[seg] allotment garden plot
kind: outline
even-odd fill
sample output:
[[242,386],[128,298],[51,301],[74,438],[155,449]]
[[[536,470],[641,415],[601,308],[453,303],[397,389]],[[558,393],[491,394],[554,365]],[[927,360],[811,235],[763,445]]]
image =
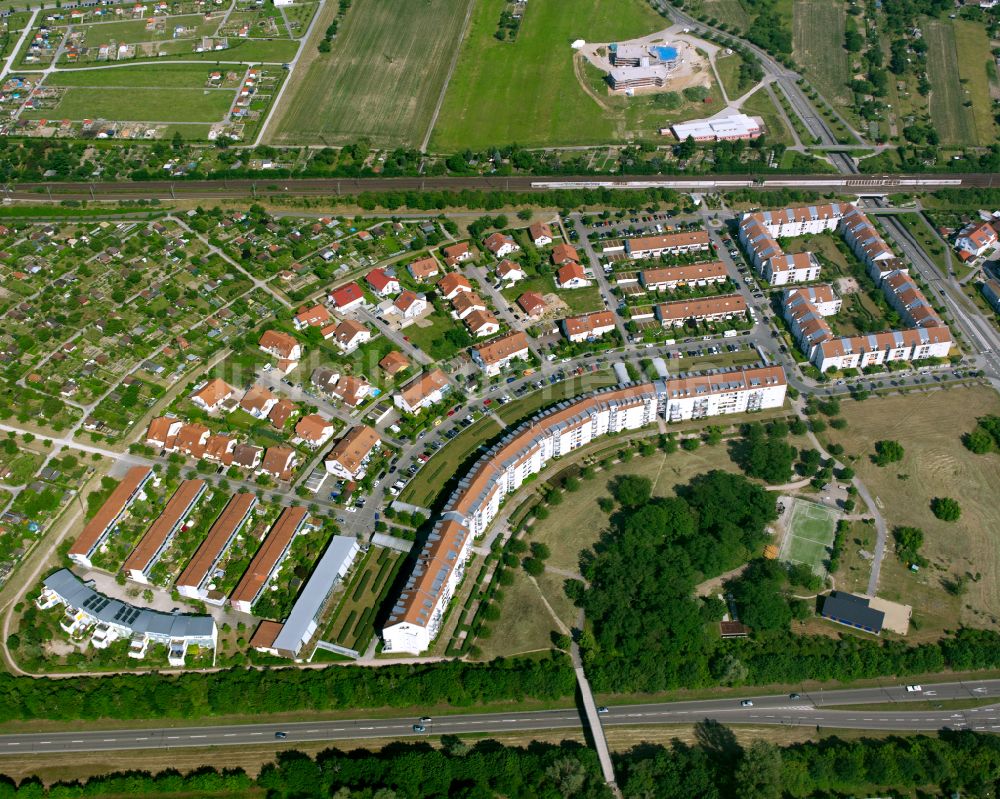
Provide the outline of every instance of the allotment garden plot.
[[808,565],[818,574],[825,573],[824,561],[827,557],[827,550],[833,544],[838,516],[837,512],[820,504],[800,499],[794,499],[787,531],[780,553],[781,560]]

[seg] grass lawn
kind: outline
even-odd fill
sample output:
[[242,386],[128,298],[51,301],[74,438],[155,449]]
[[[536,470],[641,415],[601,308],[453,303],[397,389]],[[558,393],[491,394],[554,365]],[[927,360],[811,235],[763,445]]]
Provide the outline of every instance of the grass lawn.
[[[876,535],[874,525],[858,521],[850,522],[850,528],[844,539],[840,561],[840,567],[834,576],[837,587],[850,592],[863,594],[867,592],[871,568],[871,556],[874,551]],[[881,573],[885,573],[884,565]]]
[[204,86],[213,69],[207,66],[191,65],[151,65],[142,64],[134,66],[79,70],[62,70],[52,73],[46,81],[46,85],[55,86],[107,88],[112,87],[159,88],[166,85],[172,88],[200,89]]
[[477,5],[431,141],[433,150],[446,152],[515,142],[529,146],[598,143],[622,138],[631,119],[604,109],[584,90],[575,74],[573,52],[569,45],[578,38],[599,42],[610,42],[649,34],[667,27],[669,23],[642,0],[534,0],[527,8],[516,42],[499,42],[494,36],[506,0],[482,0]]
[[783,118],[765,88],[760,88],[745,101],[741,107],[742,111],[752,116],[759,116],[764,120],[768,141],[789,145],[794,144],[794,140]]
[[481,659],[487,661],[500,656],[509,656],[552,649],[552,632],[558,632],[558,625],[544,604],[540,589],[522,569],[515,569],[514,584],[504,588],[504,598],[500,604],[501,614],[500,619],[490,624],[493,634],[488,639],[478,638],[476,643],[482,651]]
[[500,407],[496,412],[506,423],[512,425],[527,418],[540,409],[568,398],[580,396],[617,383],[617,379],[611,370],[602,370],[597,372],[590,372],[571,379],[552,384],[547,384],[540,389]]
[[724,51],[720,51],[720,55],[716,61],[716,68],[722,83],[723,87],[731,100],[741,95],[739,83],[739,71],[743,61],[742,57],[738,53],[734,52],[730,55],[723,55]]
[[410,341],[414,345],[430,356],[433,343],[441,340],[447,331],[460,327],[462,323],[453,319],[445,313],[436,310],[427,316],[406,328],[402,332]]
[[848,56],[844,43],[846,9],[843,2],[824,0],[793,0],[793,50],[794,58],[811,84],[834,106],[843,107],[851,105],[852,97],[847,85],[851,78]]
[[[958,47],[955,28],[948,21],[928,21],[922,30],[928,45],[928,72],[932,87],[930,98],[930,114],[943,145],[974,145],[980,143],[977,134],[975,115],[972,108],[964,106],[965,101],[971,98],[971,89],[960,83]],[[986,79],[983,65],[976,65],[981,77]]]
[[69,88],[54,109],[42,109],[23,113],[27,118],[64,118],[75,120],[102,118],[113,120],[180,123],[221,121],[234,99],[234,92],[229,90],[178,89],[170,88],[146,89],[124,88],[81,88]]
[[971,100],[977,140],[979,144],[985,146],[994,142],[997,137],[997,127],[994,120],[991,98],[991,75],[995,79],[996,71],[989,41],[984,26],[980,23],[959,19],[951,20],[957,52],[962,54],[958,62],[958,73]]
[[[973,429],[977,416],[1000,413],[1000,399],[993,390],[976,387],[870,399],[861,403],[843,402],[842,415],[850,424],[844,431],[828,430],[827,439],[843,445],[853,467],[876,499],[890,528],[909,525],[923,530],[925,543],[920,551],[932,564],[918,573],[911,572],[888,550],[882,566],[879,596],[912,605],[921,633],[932,637],[943,629],[953,629],[959,622],[971,626],[1000,628],[997,610],[1000,606],[1000,510],[995,500],[1000,484],[1000,455],[974,456],[961,445],[960,435]],[[870,461],[875,439],[898,440],[906,452],[902,461],[880,469]],[[961,504],[962,516],[956,523],[937,521],[928,505],[934,496],[954,497]],[[966,594],[959,599],[945,591],[944,582],[967,573],[982,579],[969,579]]]
[[490,417],[485,417],[463,431],[434,455],[408,484],[399,497],[401,502],[427,507],[431,504],[461,464],[483,443],[501,432],[500,426]]
[[460,37],[469,0],[424,0],[407,6],[404,14],[393,0],[356,0],[340,27],[329,54],[318,54],[297,82],[297,90],[285,106],[276,133],[275,144],[344,144],[364,137],[377,146],[418,146],[423,139]]

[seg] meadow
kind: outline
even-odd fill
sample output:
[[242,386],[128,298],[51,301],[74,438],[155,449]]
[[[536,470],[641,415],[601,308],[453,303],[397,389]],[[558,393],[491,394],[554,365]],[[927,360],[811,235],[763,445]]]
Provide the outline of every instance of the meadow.
[[844,39],[846,11],[843,3],[824,0],[795,0],[793,7],[793,57],[811,84],[833,105],[839,108],[851,105],[853,98],[848,86],[851,76],[847,52],[844,46]]
[[274,144],[346,144],[364,137],[377,146],[419,146],[426,131],[460,37],[469,0],[421,0],[408,6],[406,13],[400,13],[398,4],[387,0],[356,0],[341,24],[329,54],[316,54],[296,83],[296,89],[282,106],[273,137]]
[[169,122],[177,123],[221,121],[234,99],[233,90],[176,89],[170,88],[104,88],[74,87],[67,90],[55,108],[24,112],[24,118],[63,118],[72,120],[93,119],[105,119],[127,121]]
[[[928,71],[932,89],[930,97],[930,114],[943,145],[977,144],[976,119],[972,108],[964,104],[971,96],[970,89],[960,83],[958,47],[954,27],[946,21],[931,21],[923,28],[928,47]],[[981,65],[976,65],[984,79],[986,74]]]

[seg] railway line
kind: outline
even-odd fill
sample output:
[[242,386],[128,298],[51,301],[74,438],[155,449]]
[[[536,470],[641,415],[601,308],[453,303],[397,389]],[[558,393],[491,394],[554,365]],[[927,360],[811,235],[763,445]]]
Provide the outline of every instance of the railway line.
[[752,188],[756,190],[797,189],[856,192],[876,195],[894,191],[927,191],[940,189],[1000,187],[1000,173],[967,173],[963,174],[892,174],[874,175],[840,174],[745,176],[642,176],[600,177],[584,176],[552,177],[515,176],[436,177],[428,178],[401,177],[385,178],[261,179],[124,182],[58,182],[12,183],[1,186],[3,202],[49,202],[66,200],[89,201],[215,199],[249,199],[279,196],[354,196],[365,192],[490,191],[538,192],[562,189],[594,189],[635,190],[665,188],[688,192],[723,192]]

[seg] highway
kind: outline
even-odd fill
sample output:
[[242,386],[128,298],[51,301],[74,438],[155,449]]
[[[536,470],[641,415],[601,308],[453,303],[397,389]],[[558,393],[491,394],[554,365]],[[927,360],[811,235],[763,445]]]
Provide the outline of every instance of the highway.
[[18,201],[99,200],[107,201],[149,199],[158,200],[252,198],[264,196],[352,196],[363,192],[456,191],[470,190],[526,192],[581,188],[636,189],[663,188],[700,192],[747,189],[810,189],[830,191],[841,190],[860,193],[1000,186],[1000,174],[993,173],[864,175],[848,174],[785,175],[624,176],[612,177],[579,176],[559,177],[513,176],[436,177],[284,179],[264,176],[260,179],[122,182],[53,182],[4,184],[3,198]]
[[[788,694],[660,703],[613,706],[600,717],[603,727],[690,724],[709,719],[726,724],[784,725],[847,729],[932,731],[944,728],[1000,732],[1000,704],[962,710],[942,709],[905,710],[908,703],[1000,697],[1000,680],[927,684],[921,693],[908,693],[903,685],[804,693],[794,700]],[[85,730],[0,736],[0,758],[5,754],[43,753],[268,744],[284,747],[303,742],[372,739],[406,739],[445,735],[582,729],[581,714],[574,708],[539,711],[441,715],[426,723],[424,732],[414,732],[415,717],[182,727],[169,727],[127,730]],[[879,704],[877,709],[830,710],[829,705]],[[884,703],[898,703],[899,709],[882,709]],[[279,730],[287,736],[278,742],[275,735]],[[752,707],[742,707],[743,698],[752,701]]]

